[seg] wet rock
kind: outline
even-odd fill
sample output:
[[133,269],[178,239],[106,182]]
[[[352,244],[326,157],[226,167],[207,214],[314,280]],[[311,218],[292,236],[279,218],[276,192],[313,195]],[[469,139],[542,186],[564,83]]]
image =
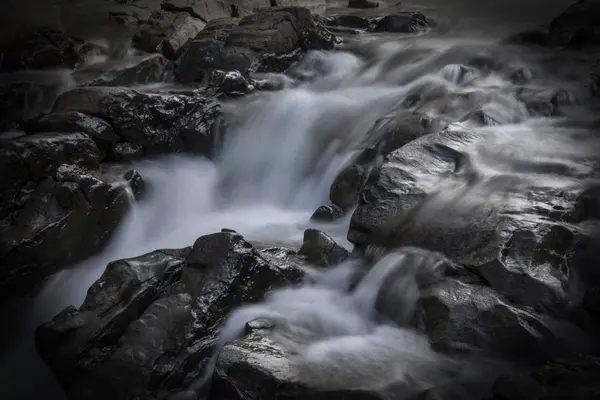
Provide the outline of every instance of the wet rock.
[[[30,290],[33,284],[62,268],[87,257],[102,249],[118,226],[128,209],[129,203],[126,188],[103,181],[77,165],[63,164],[59,166],[46,161],[60,163],[65,154],[60,154],[29,163],[28,182],[20,191],[0,236],[0,256],[3,260],[3,267],[0,273],[0,285],[3,298],[22,294]],[[74,162],[86,163],[85,157],[81,157],[78,148],[76,152],[69,154]],[[48,148],[41,148],[41,157]]]
[[142,145],[130,143],[126,142],[116,144],[113,150],[113,156],[115,161],[124,162],[129,162],[141,159],[144,155],[144,148]]
[[52,132],[73,133],[82,133],[90,137],[94,142],[99,150],[100,161],[104,160],[114,145],[119,139],[110,125],[102,119],[91,116],[74,111],[70,112],[47,114],[35,119],[27,121],[23,124],[28,133]]
[[377,8],[379,7],[379,3],[374,1],[366,0],[349,0],[348,3],[348,7],[350,8],[365,9]]
[[102,276],[92,287],[80,309],[69,307],[52,320],[38,328],[36,341],[39,352],[58,378],[69,398],[90,400],[112,398],[116,400],[135,398],[166,398],[186,387],[192,378],[196,377],[211,356],[220,325],[233,309],[245,303],[257,302],[272,289],[293,283],[289,278],[291,274],[272,264],[238,234],[233,232],[222,232],[200,237],[191,249],[156,251],[136,258],[111,262]]
[[132,145],[116,152],[131,156],[140,152],[128,150],[141,147],[144,155],[162,154],[176,152],[188,152],[212,156],[214,149],[214,125],[220,115],[219,107],[216,100],[199,96],[194,91],[190,94],[166,94],[142,93],[132,89],[108,87],[90,87],[74,89],[60,96],[56,101],[53,112],[68,112],[75,111],[99,117],[108,122],[122,141]]
[[160,53],[169,59],[176,59],[181,53],[185,47],[206,25],[205,20],[193,16],[186,12],[175,13],[155,11],[148,20],[143,21],[133,37],[133,43],[136,48],[150,53],[155,52]]
[[30,69],[37,69],[35,70],[62,68],[73,68],[81,61],[75,41],[63,32],[51,28],[43,27],[12,42],[4,51],[3,57],[0,60],[0,71],[10,71]]
[[315,229],[307,229],[304,233],[304,237],[302,246],[299,251],[299,254],[305,256],[309,262],[323,266],[328,266],[338,264],[342,262],[348,258],[349,252],[345,249],[337,244],[333,239],[323,232]]
[[238,400],[246,399],[245,394],[255,398],[267,399],[274,398],[308,400],[324,400],[333,398],[343,400],[382,400],[387,398],[384,391],[361,389],[333,390],[326,390],[313,386],[311,381],[300,376],[292,353],[282,346],[271,337],[267,328],[253,331],[243,338],[227,344],[220,352],[209,398]]
[[210,75],[209,80],[209,86],[217,89],[216,94],[217,96],[232,97],[241,97],[253,91],[255,87],[240,73],[237,71],[232,71],[226,72],[218,70],[214,70]]
[[458,280],[446,280],[422,290],[417,308],[417,316],[420,328],[427,332],[433,347],[445,351],[470,352],[479,352],[483,351],[510,357],[545,357],[553,348],[555,337],[551,330],[538,316],[516,308],[492,290],[484,286],[464,283]]
[[240,19],[224,18],[211,21],[206,27],[192,42],[177,72],[178,79],[184,82],[202,81],[207,74],[216,69],[225,71],[236,70],[244,75],[261,69],[273,72],[282,72],[298,59],[301,52],[311,49],[333,49],[335,38],[319,25],[315,23],[307,9],[296,7],[276,8],[259,12]]
[[194,17],[204,21],[212,21],[210,20],[226,17],[230,17],[230,10],[224,0],[206,0],[202,1],[190,0],[166,0],[161,3],[162,10],[179,12],[183,11],[187,12]]
[[367,19],[359,16],[349,15],[341,15],[334,17],[329,21],[329,25],[339,27],[345,27],[366,30],[371,27],[371,22]]
[[141,175],[137,170],[133,169],[126,172],[124,178],[128,183],[131,189],[136,200],[140,200],[144,195],[146,191],[146,185]]
[[591,1],[579,1],[571,6],[551,22],[549,31],[550,35],[550,41],[551,45],[578,47],[589,45],[600,45],[600,3],[593,0]]
[[597,378],[600,373],[600,359],[590,355],[569,355],[546,363],[545,365],[529,374],[513,374],[500,377],[493,386],[493,400],[509,400],[550,399],[565,400],[576,399],[580,400],[597,398],[600,391],[600,384]]
[[315,211],[311,217],[311,221],[326,222],[331,222],[339,219],[343,217],[345,213],[341,208],[335,205],[325,205],[320,207]]
[[153,54],[148,56],[142,56],[117,62],[97,63],[82,68],[75,71],[72,75],[79,86],[124,86],[137,85],[160,82],[167,65],[167,60],[161,55],[157,54]]
[[355,160],[351,161],[348,166],[341,171],[335,179],[330,189],[330,201],[346,212],[355,207],[358,202],[360,194],[363,189],[372,168],[389,153],[422,136],[438,130],[443,126],[427,117],[404,110],[398,110],[376,121],[358,147],[362,151]]
[[374,25],[372,29],[373,32],[385,32],[408,33],[417,33],[429,29],[429,23],[426,17],[421,12],[401,12],[389,15],[374,21]]

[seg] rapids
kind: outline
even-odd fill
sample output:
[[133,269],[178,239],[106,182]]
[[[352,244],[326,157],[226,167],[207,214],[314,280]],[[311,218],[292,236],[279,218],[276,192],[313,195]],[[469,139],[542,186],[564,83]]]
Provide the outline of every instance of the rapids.
[[[13,348],[0,353],[0,397],[4,399],[52,398],[59,390],[32,346],[34,328],[69,305],[79,305],[108,262],[164,248],[189,247],[197,237],[226,228],[235,229],[251,241],[294,247],[301,245],[303,231],[310,226],[323,230],[347,247],[348,218],[334,224],[317,224],[308,220],[317,207],[328,202],[329,188],[338,171],[355,155],[371,126],[407,101],[422,114],[450,123],[450,129],[481,130],[487,139],[468,150],[469,167],[480,181],[500,176],[511,178],[477,191],[477,195],[492,198],[510,190],[518,193],[528,182],[543,179],[556,186],[580,185],[579,178],[588,172],[583,160],[598,151],[597,141],[592,142],[585,126],[590,89],[579,84],[586,71],[586,62],[569,64],[568,71],[554,54],[498,45],[498,40],[478,40],[423,36],[415,38],[367,38],[348,44],[338,52],[311,52],[290,74],[306,78],[300,85],[225,104],[225,113],[232,125],[216,160],[172,156],[135,165],[149,185],[148,197],[136,205],[107,248],[100,254],[51,277],[36,294],[13,305],[13,312],[27,316],[19,321],[18,330],[7,337]],[[401,252],[380,259],[359,286],[348,292],[350,277],[359,266],[351,261],[314,277],[314,283],[301,288],[281,289],[260,304],[243,307],[232,314],[222,333],[221,343],[237,337],[250,318],[273,318],[283,323],[278,339],[292,347],[302,359],[302,373],[320,380],[320,384],[347,387],[349,383],[383,386],[403,375],[425,387],[450,377],[455,362],[435,354],[421,336],[406,327],[393,326],[377,318],[373,305],[383,282],[391,271],[400,268],[407,288],[402,309],[409,310],[415,304],[414,265],[406,262]],[[568,118],[541,118],[518,98],[522,90],[542,93],[561,87],[566,95],[559,97]],[[533,77],[527,83],[515,83],[515,73]],[[194,389],[202,388],[202,378]],[[578,129],[571,120],[580,121]]]

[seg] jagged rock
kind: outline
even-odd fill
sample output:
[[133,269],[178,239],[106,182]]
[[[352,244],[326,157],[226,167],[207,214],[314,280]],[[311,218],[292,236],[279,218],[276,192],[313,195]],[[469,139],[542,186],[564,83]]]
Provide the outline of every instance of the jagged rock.
[[572,209],[575,205],[575,192],[563,192],[551,187],[533,187],[522,194],[510,192],[514,201],[497,203],[475,200],[480,190],[487,195],[497,187],[510,191],[510,187],[519,183],[501,179],[481,182],[476,171],[471,169],[465,151],[482,139],[478,134],[447,130],[440,133],[424,136],[389,154],[383,163],[372,171],[350,224],[348,239],[360,248],[371,244],[391,248],[402,246],[416,246],[443,253],[453,261],[475,271],[486,279],[492,287],[517,304],[563,311],[569,302],[568,288],[573,278],[569,271],[581,271],[587,268],[578,253],[590,252],[578,247],[578,242],[584,239],[559,222],[553,222],[549,218],[561,218],[562,214],[555,211]]
[[254,90],[254,86],[238,71],[232,71],[226,72],[218,70],[213,70],[209,77],[209,87],[214,87],[217,89],[216,94],[217,96],[232,97],[238,97],[246,95]]
[[47,114],[35,119],[24,122],[24,128],[30,133],[52,132],[73,133],[83,133],[90,137],[95,143],[99,150],[100,161],[104,160],[114,145],[119,139],[110,125],[101,119],[74,111],[69,112]]
[[356,159],[352,160],[347,167],[342,170],[335,179],[330,189],[330,201],[346,212],[351,210],[358,202],[360,194],[366,182],[371,169],[377,162],[391,152],[428,133],[440,130],[442,126],[429,118],[409,111],[400,110],[393,112],[377,121],[365,136],[364,140],[359,144],[359,149],[363,149]]
[[73,68],[81,61],[75,41],[63,32],[51,28],[43,27],[32,33],[30,32],[24,36],[13,41],[5,50],[0,62],[0,71],[11,71],[29,69],[38,69]]
[[75,89],[60,96],[56,101],[53,112],[65,112],[76,111],[102,118],[112,126],[121,140],[130,144],[124,151],[115,152],[129,155],[138,154],[137,150],[130,153],[129,149],[142,148],[145,155],[175,152],[189,152],[212,156],[214,149],[214,125],[219,116],[219,107],[216,100],[195,95],[142,93],[132,89],[108,87],[89,87]]
[[304,237],[302,246],[299,251],[299,254],[305,256],[309,262],[319,265],[326,266],[337,264],[347,259],[350,253],[345,249],[337,244],[333,239],[323,232],[315,229],[307,229],[304,233]]
[[[27,172],[27,181],[18,194],[8,217],[4,222],[5,227],[0,234],[0,256],[3,261],[3,267],[0,271],[1,296],[5,298],[14,295],[22,294],[31,289],[31,285],[62,268],[91,255],[100,250],[116,229],[127,211],[129,204],[128,196],[124,187],[120,185],[113,185],[100,179],[78,166],[66,164],[59,165],[50,163],[68,161],[85,164],[87,156],[81,157],[79,152],[84,150],[77,148],[73,154],[57,154],[31,162],[29,166],[32,170]],[[40,156],[44,156],[43,151],[56,149],[42,147]],[[88,140],[93,145],[90,139],[82,135],[78,135]],[[69,155],[70,159],[64,160],[65,155]],[[25,163],[19,167],[26,169]]]
[[562,46],[575,46],[596,45],[600,45],[600,2],[594,0],[586,1],[577,2],[571,6],[551,22],[549,31],[551,44]]
[[144,195],[146,191],[146,185],[141,174],[137,170],[133,169],[126,172],[123,177],[128,183],[131,189],[136,200],[140,200]]
[[181,53],[184,48],[206,25],[205,20],[194,17],[187,12],[174,13],[157,11],[153,13],[148,20],[143,21],[133,37],[133,43],[136,48],[148,52],[158,52],[170,59],[176,59]]
[[542,357],[548,355],[554,348],[554,336],[551,330],[538,316],[516,308],[496,294],[493,290],[479,284],[469,284],[456,280],[445,280],[421,291],[417,309],[417,316],[420,328],[427,332],[433,347],[440,350],[464,352],[483,351],[510,357]]
[[501,376],[495,383],[493,389],[493,400],[523,400],[538,399],[575,400],[588,400],[597,399],[600,394],[600,384],[597,378],[600,373],[600,358],[589,355],[571,355],[547,362],[544,366],[528,374],[516,374]]
[[372,29],[373,32],[386,32],[409,33],[415,33],[423,31],[429,28],[429,23],[426,17],[421,12],[398,12],[400,13],[395,13],[374,21],[374,25]]
[[324,222],[331,222],[339,219],[343,217],[345,213],[339,206],[333,205],[325,205],[320,207],[315,211],[311,217],[311,220],[315,221]]
[[144,155],[144,149],[142,145],[125,142],[121,143],[117,143],[113,150],[113,156],[115,161],[129,162],[141,159]]
[[72,75],[79,86],[126,86],[159,82],[167,66],[167,61],[162,55],[156,54],[145,56],[141,56],[117,62],[97,63],[76,70]]
[[242,304],[260,301],[269,290],[294,283],[290,278],[297,279],[303,275],[298,268],[290,265],[283,269],[270,263],[237,233],[228,231],[200,237],[191,249],[157,251],[132,259],[110,263],[103,275],[92,287],[80,309],[69,307],[51,321],[38,328],[36,335],[38,351],[53,371],[70,399],[93,399],[167,398],[174,392],[185,388],[211,356],[219,326],[232,310]]
[[320,26],[315,24],[308,9],[296,7],[276,8],[259,12],[240,19],[224,18],[211,21],[206,27],[192,42],[177,72],[178,79],[185,82],[202,81],[208,73],[216,69],[225,71],[236,70],[244,75],[265,68],[273,72],[282,72],[296,60],[300,52],[312,49],[331,49],[334,45],[334,37]]
[[378,8],[380,3],[372,1],[368,0],[349,0],[348,3],[348,7],[351,8],[363,9]]

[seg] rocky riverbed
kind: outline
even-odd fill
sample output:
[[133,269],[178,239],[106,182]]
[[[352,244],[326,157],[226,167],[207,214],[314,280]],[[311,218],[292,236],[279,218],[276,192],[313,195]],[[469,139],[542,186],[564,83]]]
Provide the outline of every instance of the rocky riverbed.
[[[597,114],[600,104],[600,1],[550,2],[542,13],[527,5],[513,22],[491,23],[511,11],[499,4],[479,15],[468,0],[453,5],[363,1],[141,0],[54,4],[49,8],[72,7],[57,23],[51,16],[6,33],[0,52],[0,261],[0,299],[6,317],[0,361],[1,398],[114,399],[328,399],[596,399],[599,395],[600,356],[596,338],[600,331],[600,121]],[[94,15],[95,26],[86,26],[84,16]]]

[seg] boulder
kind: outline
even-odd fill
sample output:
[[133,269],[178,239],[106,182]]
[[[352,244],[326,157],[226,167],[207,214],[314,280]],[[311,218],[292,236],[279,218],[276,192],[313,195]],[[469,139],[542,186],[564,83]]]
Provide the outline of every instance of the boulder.
[[304,237],[302,246],[299,251],[299,254],[305,256],[310,263],[322,266],[328,266],[338,264],[346,260],[350,253],[345,249],[337,244],[333,239],[323,232],[313,229],[307,229],[304,233]]
[[313,214],[311,217],[311,221],[324,222],[331,222],[339,219],[343,217],[345,213],[341,208],[335,205],[325,205],[319,207]]
[[82,133],[90,137],[94,142],[99,150],[100,161],[103,161],[114,145],[119,139],[111,126],[102,119],[73,111],[68,112],[44,114],[41,117],[26,121],[23,125],[25,129],[28,133],[58,132],[65,133]]
[[348,3],[348,7],[350,8],[365,9],[377,8],[379,7],[379,3],[374,1],[366,0],[349,0]]
[[[32,285],[62,268],[88,257],[102,249],[118,226],[128,209],[129,197],[125,187],[104,181],[76,164],[51,164],[46,162],[70,161],[85,164],[90,161],[97,162],[97,158],[92,156],[89,161],[80,153],[85,148],[79,148],[71,154],[59,154],[56,148],[35,149],[45,156],[44,151],[57,152],[51,156],[19,165],[22,170],[19,182],[15,182],[10,189],[14,189],[26,182],[9,205],[8,215],[2,222],[3,228],[0,234],[0,256],[4,262],[0,274],[1,297],[6,298],[31,291]],[[63,159],[68,155],[70,159]]]
[[126,86],[137,85],[160,82],[167,66],[167,61],[161,54],[151,54],[153,55],[140,56],[116,62],[96,63],[76,70],[72,75],[78,86]]
[[161,8],[167,11],[178,12],[185,11],[194,17],[206,22],[216,19],[226,17],[230,17],[230,10],[227,6],[226,1],[222,0],[164,0],[161,4]]
[[307,9],[296,7],[287,8],[275,8],[258,12],[240,19],[232,18],[224,18],[211,21],[206,27],[192,42],[177,71],[178,80],[185,82],[203,81],[208,74],[215,69],[225,71],[236,70],[245,75],[251,72],[260,71],[282,72],[298,59],[300,53],[312,49],[333,49],[335,38],[319,25],[315,23]]
[[102,276],[92,287],[81,308],[69,307],[49,322],[39,327],[36,333],[36,342],[39,353],[50,367],[71,399],[98,399],[165,398],[186,387],[201,371],[211,357],[220,326],[229,313],[241,304],[260,301],[269,290],[296,282],[303,274],[292,264],[283,269],[271,263],[237,233],[229,231],[199,237],[192,248],[177,250],[160,250],[136,258],[111,262]]
[[561,46],[571,46],[600,45],[600,2],[593,0],[576,2],[551,22],[549,31],[551,44]]
[[74,40],[66,35],[65,33],[51,28],[43,27],[34,32],[29,32],[22,37],[15,40],[4,49],[4,53],[0,61],[0,71],[10,71],[30,69],[37,70],[63,68],[73,68],[81,61],[77,46]]
[[152,14],[150,18],[140,22],[140,25],[133,37],[133,45],[139,49],[151,53],[156,52],[160,53],[169,59],[175,59],[180,55],[184,48],[206,25],[205,20],[193,16],[186,12],[173,13],[161,11],[157,11]]
[[214,150],[214,127],[220,113],[218,103],[213,99],[197,95],[195,91],[190,94],[172,94],[144,93],[131,89],[119,87],[88,87],[71,90],[58,97],[53,109],[53,113],[78,112],[102,118],[111,125],[122,142],[126,142],[129,149],[140,147],[141,151],[125,151],[124,154],[139,154],[150,155],[177,152],[188,152],[211,156]]
[[421,12],[400,12],[391,14],[375,21],[372,30],[374,32],[384,32],[407,33],[418,33],[427,30],[430,26],[426,17]]
[[330,19],[328,22],[329,25],[336,27],[343,27],[357,29],[366,30],[371,27],[371,22],[369,19],[358,16],[352,15],[340,15]]

